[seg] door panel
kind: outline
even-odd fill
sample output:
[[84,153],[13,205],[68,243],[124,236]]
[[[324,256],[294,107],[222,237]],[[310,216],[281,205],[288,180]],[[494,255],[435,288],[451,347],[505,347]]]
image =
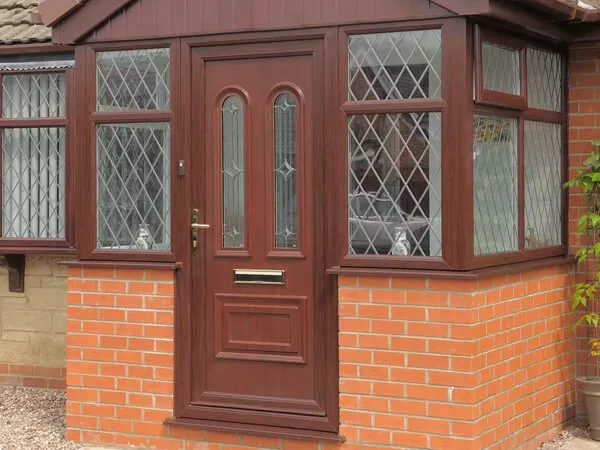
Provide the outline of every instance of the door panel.
[[324,252],[322,211],[317,211],[323,181],[319,176],[323,162],[322,141],[323,130],[321,117],[322,99],[321,43],[290,43],[212,49],[208,58],[199,48],[194,55],[192,82],[201,84],[202,101],[195,116],[201,123],[203,145],[194,150],[192,165],[200,179],[194,181],[192,200],[203,222],[211,226],[198,234],[198,244],[192,256],[192,409],[196,408],[191,415],[211,420],[272,424],[274,420],[281,426],[332,431],[331,424],[324,419],[328,412],[325,343]]

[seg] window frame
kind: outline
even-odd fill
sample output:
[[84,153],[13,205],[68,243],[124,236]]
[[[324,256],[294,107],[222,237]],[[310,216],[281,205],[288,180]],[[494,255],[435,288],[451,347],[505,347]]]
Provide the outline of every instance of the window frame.
[[[3,91],[0,95],[0,151],[2,151],[3,135],[3,129],[30,128],[63,128],[65,135],[65,192],[64,196],[65,224],[65,237],[57,239],[2,237],[3,220],[0,220],[0,253],[5,254],[13,253],[26,254],[52,253],[57,254],[70,254],[74,252],[74,219],[73,208],[74,204],[73,193],[73,166],[72,162],[73,134],[73,126],[72,122],[74,99],[74,75],[75,71],[73,67],[58,68],[14,70],[0,70],[0,89],[3,89],[3,80],[5,76],[18,75],[28,75],[61,73],[65,74],[65,117],[25,118],[3,118],[1,113],[3,97]],[[3,158],[0,158],[0,177],[3,172],[2,167]],[[2,204],[2,189],[0,189],[0,209]]]
[[[180,209],[182,204],[181,183],[177,170],[177,161],[182,161],[180,139],[181,134],[179,118],[176,113],[180,108],[180,45],[178,40],[149,40],[117,43],[101,44],[89,44],[77,48],[76,64],[86,69],[80,70],[77,86],[78,92],[82,92],[86,100],[79,105],[78,118],[78,126],[82,131],[78,136],[78,145],[82,148],[89,148],[90,152],[80,152],[76,155],[77,163],[83,173],[93,175],[87,178],[81,177],[86,189],[79,189],[77,202],[80,214],[78,218],[78,258],[82,260],[171,263],[176,262],[179,248],[179,231],[176,227],[181,225]],[[96,131],[98,125],[124,125],[142,123],[166,123],[170,129],[170,165],[169,169],[170,179],[170,250],[154,250],[144,251],[133,249],[102,249],[97,248],[97,151],[97,136]],[[96,60],[97,53],[116,51],[132,51],[165,48],[170,49],[170,104],[168,110],[151,110],[103,112],[97,111]]]
[[[464,165],[460,162],[465,156],[459,143],[462,134],[452,132],[465,127],[458,114],[452,114],[453,107],[462,110],[467,106],[463,101],[466,95],[471,102],[472,94],[467,90],[459,70],[452,72],[451,67],[460,66],[461,59],[467,64],[466,48],[467,30],[465,19],[451,19],[408,21],[385,24],[360,25],[341,27],[338,51],[339,70],[337,95],[340,103],[337,132],[339,136],[339,151],[336,155],[339,172],[335,178],[337,198],[346,199],[339,202],[336,229],[340,229],[339,258],[339,267],[385,269],[416,269],[449,270],[460,267],[464,249],[451,243],[463,241],[462,230],[453,225],[457,220],[452,204],[460,201],[460,192],[448,183],[448,173],[456,173],[456,179],[464,179]],[[349,255],[348,216],[348,116],[366,114],[428,112],[441,114],[441,209],[442,251],[441,256],[431,257],[427,256]],[[352,101],[348,99],[348,50],[349,36],[359,34],[405,32],[441,29],[441,90],[438,97],[417,99]]]
[[[474,62],[475,72],[475,102],[479,104],[485,105],[506,107],[521,110],[528,109],[527,80],[527,69],[526,60],[527,46],[523,40],[515,37],[504,34],[500,34],[488,28],[482,28],[478,25],[475,29],[475,41]],[[510,49],[519,52],[520,76],[520,94],[518,95],[496,91],[484,88],[483,53],[483,42]]]
[[[520,35],[510,40],[518,40],[521,50],[522,93],[524,92],[524,105],[517,105],[510,94],[496,93],[493,103],[476,96],[473,101],[471,120],[474,114],[511,117],[517,119],[517,162],[518,242],[518,250],[511,252],[475,256],[472,250],[468,256],[467,265],[470,270],[566,255],[568,251],[567,217],[568,209],[568,195],[564,189],[561,194],[561,232],[562,244],[542,248],[526,249],[525,210],[525,144],[524,133],[526,121],[535,121],[562,125],[561,187],[567,179],[568,173],[567,147],[568,143],[567,103],[568,99],[567,78],[567,48],[562,45],[551,45],[525,35]],[[527,48],[537,49],[558,54],[562,61],[562,111],[543,110],[529,107],[527,68]],[[498,36],[498,30],[486,26],[474,25],[473,65],[475,93],[482,84],[482,70],[480,53],[483,40],[491,36]],[[473,218],[469,245],[474,246],[474,211],[472,207],[470,212]],[[474,196],[472,187],[469,196]],[[505,42],[503,37],[499,42]]]
[[[561,161],[562,183],[568,175],[567,156],[568,135],[567,122],[567,47],[537,39],[525,34],[509,39],[513,45],[523,40],[521,70],[527,71],[527,47],[558,53],[562,59],[562,112],[529,108],[527,101],[527,77],[521,80],[524,99],[516,102],[512,95],[506,94],[506,103],[496,104],[504,97],[501,92],[493,102],[478,102],[477,85],[481,59],[477,54],[481,45],[481,32],[479,25],[465,18],[452,18],[436,20],[410,21],[380,24],[344,26],[340,28],[338,47],[338,86],[336,92],[339,108],[336,130],[338,148],[331,158],[336,173],[333,194],[339,201],[331,207],[335,212],[335,229],[343,230],[335,245],[339,269],[331,268],[333,272],[344,270],[358,273],[387,270],[393,271],[404,270],[425,274],[429,271],[468,271],[561,256],[568,254],[567,216],[568,198],[566,192],[562,192],[562,245],[528,250],[524,246],[524,188],[524,121],[531,120],[564,124]],[[442,112],[441,150],[442,170],[442,257],[404,257],[381,255],[350,255],[348,251],[348,174],[348,143],[347,116],[353,114],[424,112]],[[441,97],[414,100],[348,101],[348,36],[355,34],[363,34],[436,29],[442,29],[441,47],[442,55]],[[479,113],[516,117],[518,122],[518,174],[519,250],[515,252],[474,256],[473,132],[472,127],[473,113]],[[501,30],[485,25],[484,36],[497,36]]]

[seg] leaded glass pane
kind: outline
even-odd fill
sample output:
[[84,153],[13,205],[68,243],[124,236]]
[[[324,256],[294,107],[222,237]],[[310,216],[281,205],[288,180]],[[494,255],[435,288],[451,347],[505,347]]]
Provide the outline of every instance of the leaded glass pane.
[[65,149],[66,137],[64,128],[6,128],[2,132],[2,237],[15,238],[65,239]]
[[517,123],[515,119],[493,116],[475,115],[473,121],[474,146],[473,150],[474,168],[474,251],[475,255],[482,255],[514,251],[518,250],[517,153]]
[[396,99],[431,98],[441,96],[441,30],[416,30],[401,32],[354,35],[349,36],[348,62],[349,66],[349,101]]
[[287,92],[278,96],[275,101],[274,108],[275,170],[275,232],[276,248],[298,248],[297,223],[297,103],[295,97]]
[[561,124],[526,121],[524,130],[525,148],[525,227],[526,233],[525,244],[528,249],[560,245],[562,241],[562,156],[563,128]]
[[37,118],[66,117],[65,92],[65,73],[40,73],[33,74],[3,75],[2,80],[2,118]]
[[442,256],[441,199],[441,113],[416,113],[355,115],[349,117],[349,253],[361,255],[430,256]]
[[236,94],[226,98],[222,105],[222,178],[223,198],[222,202],[223,228],[223,248],[243,248],[245,244],[245,235],[244,214],[245,210],[244,175],[244,106],[242,101]]
[[527,53],[528,98],[529,106],[533,108],[556,111],[563,111],[564,84],[563,63],[562,56],[556,53],[534,48],[528,48]]
[[165,110],[170,108],[170,56],[169,49],[157,49],[129,50],[97,53],[96,87],[97,99],[97,111],[104,112],[139,110]]
[[150,124],[114,124],[97,126],[97,247],[103,249],[128,249],[158,251],[170,250],[170,129],[167,123],[154,123]]
[[521,95],[521,74],[520,51],[493,44],[483,41],[482,53],[483,89],[490,90],[515,95]]

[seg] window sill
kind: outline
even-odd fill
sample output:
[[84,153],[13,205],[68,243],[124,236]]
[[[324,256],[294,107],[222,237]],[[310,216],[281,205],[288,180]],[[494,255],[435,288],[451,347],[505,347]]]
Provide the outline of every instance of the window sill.
[[327,441],[327,442],[344,443],[346,438],[336,433],[287,428],[263,426],[259,425],[228,423],[181,418],[172,417],[164,421],[165,425],[176,427],[184,427],[202,430],[211,430],[234,433],[241,433],[287,439]]
[[395,276],[400,277],[423,278],[459,279],[468,280],[476,280],[487,277],[514,273],[536,268],[542,268],[552,266],[573,264],[577,263],[575,257],[569,255],[567,256],[559,256],[536,260],[503,265],[468,271],[445,270],[395,269],[369,268],[340,267],[338,266],[328,269],[327,273],[333,275],[378,276]]
[[19,254],[28,255],[37,255],[41,254],[54,255],[76,255],[76,249],[67,247],[43,247],[13,246],[0,246],[0,254],[9,255]]

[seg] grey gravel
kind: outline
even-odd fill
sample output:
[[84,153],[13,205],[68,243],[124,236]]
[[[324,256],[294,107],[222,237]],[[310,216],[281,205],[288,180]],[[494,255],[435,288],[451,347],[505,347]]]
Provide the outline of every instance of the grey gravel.
[[66,402],[65,391],[54,389],[41,389],[10,386],[0,386],[0,450],[74,450],[82,448],[79,444],[65,440],[65,406]]
[[589,430],[583,427],[571,426],[560,433],[560,434],[550,441],[543,443],[539,450],[565,450],[576,449],[583,450],[582,442],[590,441],[592,443],[596,442],[591,440]]

